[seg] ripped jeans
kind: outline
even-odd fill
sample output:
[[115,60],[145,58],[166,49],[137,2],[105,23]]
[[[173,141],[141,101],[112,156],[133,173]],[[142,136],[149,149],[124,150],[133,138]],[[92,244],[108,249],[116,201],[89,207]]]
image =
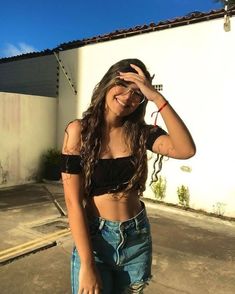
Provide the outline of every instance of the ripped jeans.
[[[143,208],[135,217],[123,222],[106,220],[99,217],[95,217],[89,220],[89,226],[96,266],[101,276],[103,287],[101,293],[106,294],[143,293],[144,288],[151,277],[152,249],[152,244],[149,221],[146,214],[144,203],[142,203]],[[71,273],[72,293],[77,294],[79,286],[78,282],[80,263],[80,259],[76,247],[74,247],[72,255],[71,266]]]

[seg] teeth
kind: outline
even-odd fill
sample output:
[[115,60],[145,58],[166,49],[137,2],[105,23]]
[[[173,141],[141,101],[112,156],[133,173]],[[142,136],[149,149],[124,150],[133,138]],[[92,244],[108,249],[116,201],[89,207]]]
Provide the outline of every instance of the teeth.
[[125,107],[127,107],[125,106],[127,105],[122,102],[117,98],[116,99],[118,102],[120,104]]

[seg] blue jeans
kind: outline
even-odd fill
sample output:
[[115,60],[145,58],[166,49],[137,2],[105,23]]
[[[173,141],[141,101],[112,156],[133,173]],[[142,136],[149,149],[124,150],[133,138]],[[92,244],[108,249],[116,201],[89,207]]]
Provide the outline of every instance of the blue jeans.
[[[96,266],[100,274],[102,280],[103,288],[101,294],[108,294],[137,293],[143,293],[143,290],[151,276],[152,250],[152,244],[149,221],[146,214],[144,203],[142,203],[143,209],[134,217],[126,221],[121,222],[117,221],[110,221],[99,217],[95,217],[89,220],[89,226],[94,255]],[[76,247],[74,247],[72,255],[71,266],[71,273],[72,293],[77,294],[79,286],[78,283],[80,263],[80,259]]]

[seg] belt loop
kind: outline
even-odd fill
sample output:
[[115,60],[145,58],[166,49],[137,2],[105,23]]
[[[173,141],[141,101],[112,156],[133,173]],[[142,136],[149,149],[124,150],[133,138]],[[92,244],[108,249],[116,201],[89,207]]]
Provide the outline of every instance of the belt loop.
[[101,218],[100,217],[101,222],[100,220],[99,230],[103,230],[102,229],[105,223],[105,220]]

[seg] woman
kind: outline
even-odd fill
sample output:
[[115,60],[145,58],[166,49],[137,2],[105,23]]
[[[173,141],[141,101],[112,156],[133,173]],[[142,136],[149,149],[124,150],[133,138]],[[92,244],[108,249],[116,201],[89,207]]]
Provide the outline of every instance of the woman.
[[[195,146],[191,136],[186,126],[164,97],[151,85],[152,79],[144,64],[139,59],[125,59],[111,66],[93,92],[91,103],[81,120],[76,120],[70,123],[66,128],[62,153],[62,177],[70,227],[75,244],[72,256],[72,294],[125,293],[143,293],[143,289],[151,276],[151,264],[152,250],[150,228],[144,205],[140,198],[144,190],[147,176],[147,161],[146,148],[157,154],[179,159],[187,159],[195,154]],[[159,127],[146,125],[144,121],[145,110],[148,101],[153,101],[161,114],[167,128],[168,133]]]

